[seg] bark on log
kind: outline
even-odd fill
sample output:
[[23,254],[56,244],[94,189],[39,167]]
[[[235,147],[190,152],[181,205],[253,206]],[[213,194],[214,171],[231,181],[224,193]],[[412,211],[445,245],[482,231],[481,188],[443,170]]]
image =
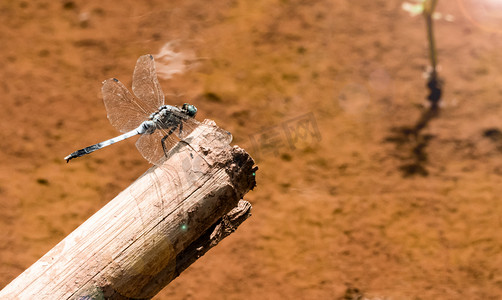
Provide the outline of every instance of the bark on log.
[[[178,143],[162,165],[153,167],[75,230],[45,255],[15,279],[0,292],[0,299],[150,299],[199,257],[229,234],[250,215],[251,206],[246,201],[238,201],[255,186],[254,161],[244,150],[221,143],[217,137],[221,133],[209,126],[201,126],[182,142]],[[205,121],[210,125],[215,123]]]

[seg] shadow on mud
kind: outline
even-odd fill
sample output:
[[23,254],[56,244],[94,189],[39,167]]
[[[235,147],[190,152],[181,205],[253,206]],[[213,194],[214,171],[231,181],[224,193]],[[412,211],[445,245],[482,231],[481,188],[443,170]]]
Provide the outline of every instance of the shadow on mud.
[[436,76],[430,76],[427,82],[427,87],[429,91],[427,98],[430,104],[429,108],[423,112],[418,120],[414,125],[395,127],[391,129],[391,134],[385,138],[385,142],[394,144],[396,152],[395,156],[402,162],[399,169],[404,177],[423,176],[428,176],[429,172],[427,170],[428,157],[427,148],[430,142],[435,136],[422,132],[432,120],[439,116],[440,109],[439,105],[441,97],[443,84],[442,80]]

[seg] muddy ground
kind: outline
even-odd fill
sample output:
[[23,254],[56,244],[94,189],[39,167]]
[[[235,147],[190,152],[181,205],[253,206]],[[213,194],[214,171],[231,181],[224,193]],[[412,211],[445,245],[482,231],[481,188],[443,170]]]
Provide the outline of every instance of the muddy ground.
[[502,293],[502,85],[501,24],[502,4],[495,1],[438,1],[443,18],[435,22],[441,75],[445,82],[440,114],[417,137],[402,135],[403,129],[412,126],[427,107],[424,73],[428,64],[424,22],[420,16],[412,18],[401,9],[402,0],[325,1],[195,1],[88,1],[0,1],[0,135],[2,142],[0,154],[0,288],[11,281],[150,167],[129,140],[66,165],[62,157],[75,150],[118,134],[108,122],[100,91],[102,80],[115,76],[129,86],[136,58],[147,53],[158,54],[168,42],[183,41],[196,57],[189,71],[170,80],[160,79],[165,91],[184,95],[199,108],[198,119],[211,118],[234,135],[234,143],[246,149],[258,161],[257,188],[245,197],[253,204],[253,215],[235,233],[213,249],[163,290],[155,299],[359,299],[360,295],[370,299],[498,299]]

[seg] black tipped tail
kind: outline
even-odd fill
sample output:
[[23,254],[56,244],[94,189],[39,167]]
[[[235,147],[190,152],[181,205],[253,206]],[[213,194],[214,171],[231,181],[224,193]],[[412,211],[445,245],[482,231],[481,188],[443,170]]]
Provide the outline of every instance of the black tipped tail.
[[83,150],[85,149],[81,149],[79,150],[74,152],[64,158],[65,159],[68,164],[70,160],[81,156],[86,154],[88,153]]
[[95,150],[102,148],[100,144],[96,144],[76,151],[72,153],[64,158],[65,159],[67,163],[72,159],[77,158],[95,151]]
[[72,155],[74,154],[73,153],[69,155],[64,158],[64,161],[65,159],[66,163],[69,163],[70,160],[76,157]]

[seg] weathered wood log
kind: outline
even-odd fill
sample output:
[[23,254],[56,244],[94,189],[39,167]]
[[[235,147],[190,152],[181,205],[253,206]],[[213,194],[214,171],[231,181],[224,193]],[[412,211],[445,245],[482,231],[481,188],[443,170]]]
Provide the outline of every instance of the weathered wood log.
[[[150,299],[192,263],[231,232],[250,215],[250,204],[244,201],[238,204],[243,195],[255,187],[254,160],[243,150],[221,142],[219,138],[220,133],[211,126],[200,126],[188,137],[173,148],[164,163],[149,170],[3,289],[0,293],[0,299]],[[215,123],[205,122],[210,125]]]

